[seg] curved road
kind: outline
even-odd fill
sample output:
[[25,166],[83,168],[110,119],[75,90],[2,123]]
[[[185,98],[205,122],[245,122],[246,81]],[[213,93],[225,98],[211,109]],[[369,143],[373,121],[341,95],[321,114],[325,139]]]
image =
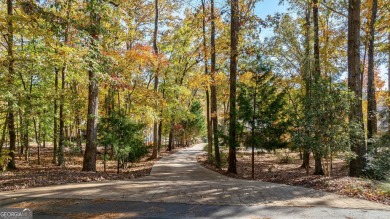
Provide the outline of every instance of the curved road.
[[[301,187],[270,183],[229,178],[204,168],[197,163],[196,156],[202,152],[204,144],[199,144],[190,148],[184,149],[157,162],[153,168],[150,176],[133,180],[123,181],[112,181],[71,184],[33,188],[12,192],[0,192],[0,206],[20,206],[32,208],[41,219],[50,214],[49,219],[56,215],[60,218],[73,212],[80,213],[87,210],[99,215],[117,208],[117,212],[125,213],[122,218],[147,217],[170,218],[174,217],[239,218],[269,217],[274,218],[314,218],[390,218],[390,206],[380,204],[363,200],[350,198]],[[57,213],[46,210],[52,204]],[[37,206],[31,205],[32,202],[43,203]],[[171,216],[174,211],[177,216]],[[118,218],[118,215],[111,218]]]

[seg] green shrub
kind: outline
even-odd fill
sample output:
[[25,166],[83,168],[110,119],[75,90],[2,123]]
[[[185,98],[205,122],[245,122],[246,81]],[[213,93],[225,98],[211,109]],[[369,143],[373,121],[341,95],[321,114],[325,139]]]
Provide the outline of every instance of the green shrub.
[[116,160],[123,163],[128,162],[134,162],[138,161],[140,157],[144,156],[147,152],[147,148],[144,144],[143,138],[144,140],[143,132],[145,125],[143,124],[138,124],[127,117],[125,114],[116,112],[110,116],[101,118],[98,128],[99,128],[99,141],[102,145],[109,146],[113,146],[114,152],[114,156]]
[[370,140],[369,145],[367,156],[366,155],[367,160],[367,164],[365,170],[364,168],[364,173],[368,178],[381,180],[389,178],[390,174],[390,137],[388,134],[377,139]]
[[10,162],[12,158],[11,157],[9,154],[11,151],[6,149],[2,149],[1,151],[0,158],[0,167],[2,171],[5,171],[9,162]]

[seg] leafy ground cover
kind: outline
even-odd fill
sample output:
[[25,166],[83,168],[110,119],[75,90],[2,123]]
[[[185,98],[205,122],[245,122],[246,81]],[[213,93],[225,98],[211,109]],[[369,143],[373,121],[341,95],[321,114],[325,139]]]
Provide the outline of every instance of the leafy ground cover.
[[[128,164],[126,169],[120,169],[120,174],[117,174],[117,165],[116,161],[107,161],[106,168],[106,172],[104,172],[104,168],[103,161],[98,154],[97,168],[97,172],[81,172],[82,167],[83,157],[81,153],[74,153],[70,151],[65,151],[67,160],[66,159],[65,167],[60,167],[52,163],[52,147],[48,146],[41,148],[41,165],[37,165],[36,147],[32,146],[31,149],[31,156],[29,161],[25,161],[23,155],[17,157],[18,170],[12,171],[0,172],[0,191],[16,190],[30,187],[56,185],[68,183],[114,180],[123,180],[141,177],[149,175],[153,165],[157,160],[149,160],[151,153],[151,151],[137,162]],[[161,156],[168,156],[171,152],[163,152],[162,150]]]
[[[310,174],[306,176],[306,171],[300,167],[301,161],[297,153],[282,154],[280,153],[260,153],[255,155],[255,180],[301,186],[315,189],[368,200],[390,205],[390,182],[378,181],[368,179],[348,177],[348,166],[344,160],[334,160],[331,176],[318,176],[312,175],[313,168],[310,169]],[[112,180],[125,180],[149,175],[152,167],[157,160],[149,160],[151,152],[147,155],[140,159],[140,161],[132,164],[129,163],[127,169],[122,169],[120,174],[116,174],[116,161],[108,161],[106,173],[103,170],[103,161],[98,158],[97,165],[97,172],[81,172],[82,164],[82,155],[67,151],[68,156],[65,167],[59,167],[52,163],[51,153],[52,149],[50,146],[41,149],[41,165],[37,164],[36,148],[33,146],[31,152],[32,152],[30,161],[25,161],[22,155],[17,157],[18,161],[18,170],[12,171],[0,172],[0,191],[16,190],[30,187],[56,185],[70,183]],[[213,165],[207,162],[207,155],[202,155],[197,157],[199,163],[205,167],[212,170],[231,177],[251,180],[251,155],[247,152],[239,152],[237,155],[237,166],[238,174],[226,174],[227,165],[224,161],[222,169],[218,169]],[[172,152],[166,152],[162,151],[161,156],[169,156]],[[226,153],[223,153],[223,160],[226,160]],[[314,166],[313,158],[310,166]]]
[[[260,153],[255,155],[255,180],[277,183],[300,186],[306,187],[347,196],[357,198],[364,199],[385,204],[390,206],[390,183],[385,181],[379,181],[362,178],[348,177],[348,167],[345,161],[337,159],[333,161],[333,168],[330,176],[323,176],[313,175],[314,169],[314,160],[311,156],[311,166],[309,175],[307,175],[305,169],[300,168],[302,162],[299,158],[299,153]],[[231,174],[227,173],[227,162],[223,162],[220,170],[207,161],[207,155],[201,155],[197,157],[199,163],[203,166],[209,169],[230,177],[252,180],[251,157],[251,152],[237,152],[237,170],[238,174]],[[223,153],[222,158],[226,158],[227,153]]]

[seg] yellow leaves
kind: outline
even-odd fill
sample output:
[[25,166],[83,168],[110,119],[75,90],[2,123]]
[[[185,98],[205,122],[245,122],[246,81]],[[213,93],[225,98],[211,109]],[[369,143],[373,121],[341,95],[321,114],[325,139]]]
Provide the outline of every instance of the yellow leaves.
[[217,72],[215,75],[214,80],[215,78],[215,85],[217,86],[225,84],[228,82],[228,76],[222,72]]
[[242,74],[239,78],[239,80],[240,82],[245,84],[246,85],[251,85],[249,84],[253,83],[253,79],[254,75],[252,72],[246,72]]
[[136,63],[138,63],[142,65],[145,65],[149,63],[153,62],[154,56],[152,52],[152,48],[150,46],[141,44],[137,44],[130,50],[126,52],[125,57],[126,61]]
[[71,47],[67,46],[62,46],[56,49],[59,49],[57,50],[59,55],[66,56],[66,55],[71,53],[76,51],[75,50],[75,49]]
[[137,69],[141,72],[146,68],[152,68],[157,69],[157,68],[161,69],[162,67],[167,65],[169,63],[166,58],[164,54],[160,54],[158,55],[154,54],[152,47],[148,45],[142,44],[135,44],[131,50],[125,52],[124,57],[123,59],[122,57],[121,64],[126,67],[124,68],[135,70],[133,69]]
[[209,75],[201,74],[202,73],[197,73],[190,77],[188,84],[190,89],[195,89],[199,88],[208,89],[206,88],[210,85],[211,79]]

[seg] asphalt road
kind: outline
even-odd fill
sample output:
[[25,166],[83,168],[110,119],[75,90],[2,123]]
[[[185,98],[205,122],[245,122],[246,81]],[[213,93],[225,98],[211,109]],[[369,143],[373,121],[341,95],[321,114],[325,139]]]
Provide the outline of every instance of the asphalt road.
[[251,219],[258,218],[273,218],[277,219],[306,218],[325,218],[356,219],[360,218],[365,219],[373,218],[382,219],[390,219],[390,212],[382,210],[369,210],[317,207],[299,207],[277,206],[265,206],[219,205],[186,204],[182,203],[143,202],[125,201],[74,199],[63,199],[59,202],[58,199],[47,199],[37,198],[39,199],[21,200],[26,206],[34,206],[33,211],[34,219],[56,219],[79,218],[159,218],[167,219],[180,218],[213,218],[217,219],[234,218],[247,218]]
[[40,187],[0,193],[0,207],[17,207],[30,208],[34,213],[34,218],[159,218],[363,218],[379,218],[390,219],[390,206],[359,199],[350,198],[307,188],[256,181],[229,178],[201,167],[196,161],[196,156],[204,151],[201,144],[190,148],[184,149],[175,154],[161,159],[153,168],[150,176],[126,181],[111,181],[67,184],[54,186]]

